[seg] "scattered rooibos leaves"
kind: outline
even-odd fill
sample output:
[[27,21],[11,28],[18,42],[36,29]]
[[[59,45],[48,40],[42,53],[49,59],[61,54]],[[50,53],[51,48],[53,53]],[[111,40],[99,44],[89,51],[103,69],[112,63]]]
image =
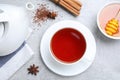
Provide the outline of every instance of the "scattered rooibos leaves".
[[57,15],[58,14],[54,11],[49,10],[47,6],[45,5],[47,4],[39,4],[39,7],[35,10],[35,14],[33,19],[34,23],[36,23],[40,24],[45,21],[47,21],[48,17],[50,19],[55,19]]

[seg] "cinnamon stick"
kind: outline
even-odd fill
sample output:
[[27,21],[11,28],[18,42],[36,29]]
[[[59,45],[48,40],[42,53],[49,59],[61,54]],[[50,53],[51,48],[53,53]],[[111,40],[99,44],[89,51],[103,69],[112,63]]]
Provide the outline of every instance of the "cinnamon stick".
[[81,9],[81,5],[80,5],[72,0],[64,0],[64,1],[76,9],[79,10]]
[[82,4],[77,0],[50,0],[54,2],[55,2],[55,3],[60,5],[67,9],[69,11],[76,16],[78,16],[80,14],[80,10],[82,6]]
[[80,6],[82,6],[82,3],[80,1],[76,0],[71,0]]
[[67,9],[72,13],[77,16],[80,14],[79,11],[74,8],[62,0],[60,0],[59,4],[66,8]]

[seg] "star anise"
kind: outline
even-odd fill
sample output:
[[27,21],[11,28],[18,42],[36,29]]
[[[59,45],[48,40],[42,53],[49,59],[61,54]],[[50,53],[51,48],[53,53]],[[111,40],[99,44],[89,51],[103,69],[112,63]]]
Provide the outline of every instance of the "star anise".
[[40,67],[36,66],[34,65],[36,64],[30,65],[30,68],[26,69],[29,71],[28,74],[37,75],[38,71],[39,72],[38,68]]
[[47,16],[49,17],[47,18],[55,19],[57,15],[57,13],[55,12],[49,12]]

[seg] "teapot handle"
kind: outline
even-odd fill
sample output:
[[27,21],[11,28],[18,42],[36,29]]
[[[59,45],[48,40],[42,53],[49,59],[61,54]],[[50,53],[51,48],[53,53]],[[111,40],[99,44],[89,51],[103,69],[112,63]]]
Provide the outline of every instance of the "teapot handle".
[[0,41],[1,39],[4,35],[5,31],[5,29],[6,25],[5,27],[6,22],[8,22],[7,16],[5,15],[4,11],[0,9]]
[[0,22],[7,22],[8,21],[6,17],[7,17],[4,12],[4,11],[0,9]]

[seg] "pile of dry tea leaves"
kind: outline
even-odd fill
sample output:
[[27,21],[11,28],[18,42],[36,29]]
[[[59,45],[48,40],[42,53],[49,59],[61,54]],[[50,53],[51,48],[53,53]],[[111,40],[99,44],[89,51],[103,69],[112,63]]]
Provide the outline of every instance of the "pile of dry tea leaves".
[[33,19],[34,23],[40,24],[45,21],[47,21],[47,19],[55,19],[57,16],[58,15],[57,12],[49,10],[47,6],[45,5],[47,4],[39,4],[39,7],[35,10],[35,14]]

